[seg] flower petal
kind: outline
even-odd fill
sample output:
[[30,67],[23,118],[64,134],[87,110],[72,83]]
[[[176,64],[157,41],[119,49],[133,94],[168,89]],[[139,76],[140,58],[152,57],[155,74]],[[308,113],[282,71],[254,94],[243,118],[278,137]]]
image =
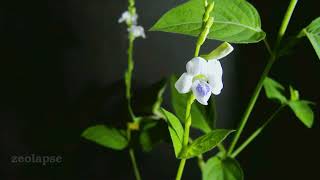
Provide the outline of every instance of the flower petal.
[[207,67],[206,67],[207,65],[207,61],[204,59],[200,57],[195,57],[187,63],[186,68],[188,73],[194,76],[201,74],[205,75],[206,73]]
[[222,76],[223,72],[223,70],[221,64],[218,60],[214,59],[211,60],[207,62],[207,67],[206,65],[207,70],[206,72],[208,73],[205,75],[209,77],[211,75]]
[[124,11],[126,12],[123,12],[121,16],[118,20],[118,23],[121,23],[125,21],[130,18],[131,15],[130,14],[128,11]]
[[137,20],[138,18],[137,14],[131,15],[129,11],[125,11],[125,13],[124,11],[119,19],[118,18],[118,23],[126,22],[127,24],[132,23],[133,25],[137,24]]
[[131,26],[129,29],[128,27],[128,32],[132,33],[135,38],[138,37],[146,38],[145,31],[144,33],[144,28],[142,26],[138,26],[135,25]]
[[222,76],[223,72],[222,67],[219,61],[214,59],[215,60],[212,60],[208,61],[208,65],[207,66],[208,70],[207,71],[207,75],[209,83],[212,88],[212,93],[216,95],[220,94],[223,87]]
[[222,92],[221,91],[223,88],[222,76],[218,77],[219,76],[209,76],[209,83],[212,88],[212,93],[216,95],[218,95]]
[[179,93],[188,93],[190,91],[192,84],[192,80],[193,76],[192,76],[187,73],[183,73],[177,81],[176,80],[175,87]]
[[204,105],[208,105],[208,102],[207,102],[209,99],[210,98],[212,89],[210,85],[204,81],[196,80],[195,80],[192,85],[192,90],[198,102]]

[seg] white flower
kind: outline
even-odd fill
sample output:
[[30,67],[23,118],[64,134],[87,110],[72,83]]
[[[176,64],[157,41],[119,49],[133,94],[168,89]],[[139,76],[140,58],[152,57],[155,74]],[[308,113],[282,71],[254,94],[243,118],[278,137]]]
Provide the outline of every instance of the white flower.
[[137,14],[131,15],[132,14],[128,11],[124,11],[126,12],[123,12],[120,18],[118,19],[118,23],[126,22],[128,24],[133,23],[131,24],[135,25],[137,24],[137,20],[138,18]]
[[141,26],[132,25],[129,29],[128,27],[128,32],[131,33],[132,33],[132,34],[135,38],[138,37],[146,38],[145,31],[144,33],[144,28]]
[[[220,62],[216,59],[210,59],[207,61],[200,57],[195,57],[187,63],[186,68],[187,72],[183,73],[176,83],[175,82],[175,87],[179,93],[187,93],[192,91],[196,98],[198,102],[206,106],[210,97],[212,93],[216,95],[220,94],[223,87],[222,77],[223,71]],[[228,52],[221,52],[225,55],[220,55],[220,57],[224,57],[228,54],[233,50],[231,44]]]

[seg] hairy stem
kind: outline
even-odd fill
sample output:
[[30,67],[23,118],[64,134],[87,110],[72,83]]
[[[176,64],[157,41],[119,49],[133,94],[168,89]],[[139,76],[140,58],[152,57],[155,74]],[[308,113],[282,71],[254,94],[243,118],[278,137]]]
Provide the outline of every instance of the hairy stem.
[[261,76],[250,100],[247,108],[245,111],[235,135],[231,143],[230,147],[228,151],[228,155],[231,155],[234,149],[236,144],[239,139],[242,132],[255,105],[257,99],[263,86],[263,83],[265,79],[269,73],[275,61],[277,56],[277,52],[282,39],[285,33],[290,20],[291,16],[293,13],[297,0],[291,0],[291,1],[285,15],[278,33],[278,37],[270,58]]
[[129,34],[129,44],[127,54],[128,52],[128,68],[125,75],[126,87],[126,96],[128,105],[128,109],[131,117],[134,122],[136,118],[133,111],[131,105],[131,90],[132,74],[134,67],[133,55],[134,39],[133,35],[130,32]]
[[[191,93],[187,102],[187,104],[185,116],[185,125],[183,139],[182,145],[183,143],[183,148],[187,147],[188,146],[189,136],[190,128],[192,123],[191,112],[191,107],[195,99],[194,95]],[[176,177],[176,180],[180,180],[182,176],[184,168],[186,161],[186,159],[182,159],[180,162]]]
[[[132,75],[134,68],[133,52],[134,48],[134,41],[135,39],[132,33],[130,31],[128,41],[128,48],[127,52],[128,56],[128,67],[125,73],[125,77],[126,97],[128,106],[128,110],[132,119],[132,121],[136,122],[138,120],[137,119],[133,111],[131,104],[131,96]],[[136,180],[141,180],[141,176],[138,167],[135,156],[134,150],[131,146],[129,149],[129,153],[134,172]],[[128,5],[128,10],[132,16],[135,15],[135,1],[133,0],[128,0],[129,6]],[[129,142],[131,139],[131,130],[128,125],[127,130],[127,131]],[[128,28],[131,28],[133,24],[131,22],[128,23]]]

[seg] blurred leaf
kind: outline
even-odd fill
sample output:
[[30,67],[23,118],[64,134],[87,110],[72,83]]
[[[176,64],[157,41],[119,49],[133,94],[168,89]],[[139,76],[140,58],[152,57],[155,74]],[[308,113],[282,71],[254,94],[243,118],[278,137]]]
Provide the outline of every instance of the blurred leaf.
[[310,107],[311,102],[307,101],[300,100],[302,101],[290,101],[288,104],[289,106],[293,111],[296,116],[303,124],[309,128],[311,128],[313,124],[314,119],[314,115],[313,111]]
[[304,28],[298,36],[299,37],[307,36],[317,54],[319,59],[320,59],[320,17],[319,17],[314,20],[305,28]]
[[163,115],[164,115],[167,121],[168,125],[168,127],[172,141],[173,144],[176,157],[178,157],[179,154],[182,148],[183,137],[184,131],[183,127],[180,122],[180,121],[175,115],[168,111],[162,108]]
[[160,143],[165,139],[167,139],[168,135],[167,131],[168,127],[167,128],[167,123],[161,120],[155,121],[151,119],[143,119],[140,124],[140,128],[141,132],[139,138],[140,143],[141,147],[144,152],[150,152],[154,146]]
[[149,86],[138,91],[138,93],[135,93],[132,99],[132,105],[135,113],[139,116],[145,116],[154,115],[161,116],[160,107],[162,103],[163,99],[162,97],[165,90],[167,81],[166,79],[163,79]]
[[[187,102],[188,99],[187,94],[181,94],[176,90],[174,85],[177,80],[176,76],[172,76],[170,79],[171,100],[172,105],[176,114],[181,120],[185,121],[185,113]],[[211,130],[210,126],[208,125],[207,121],[212,121],[213,123],[213,119],[208,119],[210,118],[206,117],[206,112],[207,112],[206,108],[210,108],[210,106],[208,107],[203,106],[195,102],[195,103],[192,104],[191,112],[192,122],[192,127],[199,129],[206,133],[210,132]]]
[[216,156],[211,158],[207,161],[203,167],[202,171],[202,180],[242,180],[244,179],[244,175],[241,167],[238,162],[234,159],[230,158],[220,159],[222,158]]
[[299,100],[299,91],[295,89],[291,86],[289,86],[290,92],[290,99],[291,101],[295,101]]
[[275,99],[280,101],[282,103],[280,104],[285,104],[287,101],[286,97],[282,94],[285,89],[281,84],[272,79],[268,77],[267,77],[264,82],[264,90],[265,88],[266,96],[270,99]]
[[95,125],[97,126],[92,126],[88,128],[83,132],[81,136],[86,139],[94,142],[105,147],[117,150],[121,150],[127,147],[128,143],[128,141],[125,135],[125,132],[115,128],[110,127],[103,125]]
[[193,141],[188,147],[183,149],[181,152],[179,156],[179,158],[184,158],[188,159],[202,154],[212,149],[217,145],[223,141],[230,133],[234,131],[234,130],[221,129],[217,129],[212,131],[211,132],[200,137]]
[[161,117],[162,113],[161,112],[161,105],[163,101],[163,95],[165,91],[166,87],[166,83],[167,81],[165,80],[161,80],[163,81],[160,81],[159,85],[157,89],[158,89],[158,94],[157,92],[156,100],[153,105],[152,108],[152,110],[153,114],[157,115]]
[[[214,23],[208,35],[208,39],[213,39],[235,43],[255,43],[265,38],[265,34],[261,28],[261,24],[259,15],[256,9],[251,4],[244,0],[214,0],[215,4],[214,8],[210,15],[214,17]],[[191,0],[170,10],[161,17],[151,29],[151,31],[159,31],[183,34],[194,36],[198,36],[202,29],[202,20],[205,9],[203,0]],[[212,3],[212,0],[207,1]]]

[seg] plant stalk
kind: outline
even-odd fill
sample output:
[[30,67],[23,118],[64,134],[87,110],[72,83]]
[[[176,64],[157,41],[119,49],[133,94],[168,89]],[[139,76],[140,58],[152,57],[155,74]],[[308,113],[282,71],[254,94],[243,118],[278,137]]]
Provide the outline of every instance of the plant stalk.
[[[127,52],[128,56],[128,67],[125,73],[125,77],[126,97],[128,106],[128,110],[133,122],[134,122],[138,121],[133,111],[131,104],[131,91],[132,79],[132,75],[134,68],[133,52],[134,48],[134,41],[135,39],[132,33],[130,31],[129,36],[128,44],[129,43]],[[138,167],[135,156],[134,150],[131,146],[129,149],[129,153],[134,172],[136,180],[141,180],[141,176]],[[133,16],[135,13],[135,1],[133,0],[128,0],[129,6],[128,5],[128,10]],[[128,139],[130,142],[131,138],[131,130],[128,125],[127,129]],[[132,22],[131,22],[127,24],[129,28],[133,26]]]
[[[182,145],[183,143],[183,148],[187,147],[188,146],[189,136],[190,129],[192,122],[191,111],[191,107],[195,99],[194,95],[191,93],[187,102],[187,104],[185,116],[185,125],[183,139]],[[182,159],[180,162],[176,177],[176,180],[180,180],[182,176],[184,168],[186,161],[186,159]]]
[[138,167],[137,165],[135,156],[133,148],[130,148],[129,151],[130,156],[134,171],[134,172],[136,179],[137,180],[141,180],[141,178]]
[[264,129],[275,117],[285,106],[282,106],[280,107],[273,113],[272,114],[261,127],[260,127],[253,133],[252,134],[252,135],[248,137],[246,141],[241,144],[231,155],[232,158],[234,158],[252,142]]
[[249,102],[247,109],[245,111],[235,135],[231,143],[230,147],[228,151],[228,155],[231,155],[234,149],[236,144],[239,139],[242,132],[246,124],[255,104],[262,88],[263,87],[263,83],[265,79],[269,73],[272,67],[272,66],[277,58],[277,52],[280,45],[282,39],[285,33],[291,17],[292,15],[297,2],[297,0],[291,0],[285,15],[278,33],[278,37],[276,43],[274,47],[275,47],[264,70],[258,83]]

